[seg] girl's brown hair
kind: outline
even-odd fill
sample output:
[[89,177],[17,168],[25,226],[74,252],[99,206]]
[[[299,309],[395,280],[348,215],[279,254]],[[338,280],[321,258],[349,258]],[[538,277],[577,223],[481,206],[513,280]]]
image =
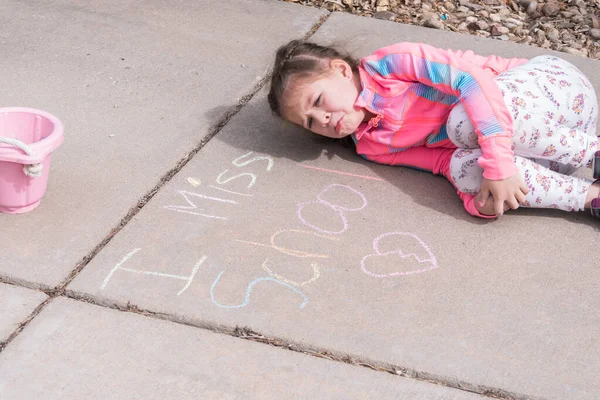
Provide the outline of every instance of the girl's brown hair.
[[322,46],[317,44],[300,40],[293,40],[287,44],[282,46],[277,50],[272,75],[268,100],[272,112],[277,116],[282,117],[282,100],[283,94],[290,81],[290,77],[306,77],[312,75],[318,75],[328,71],[328,65],[327,61],[335,59],[341,59],[349,64],[354,72],[358,72],[358,63],[352,56],[342,53],[331,47]]

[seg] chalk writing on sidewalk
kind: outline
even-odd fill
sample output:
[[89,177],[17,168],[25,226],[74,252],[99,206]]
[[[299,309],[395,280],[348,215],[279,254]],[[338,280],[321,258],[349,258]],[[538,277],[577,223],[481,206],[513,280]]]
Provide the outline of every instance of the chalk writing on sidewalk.
[[235,242],[245,243],[257,246],[266,247],[271,248],[285,254],[296,257],[303,258],[307,257],[322,258],[328,258],[331,256],[327,255],[314,253],[310,253],[303,251],[290,249],[280,246],[275,243],[278,236],[289,233],[303,235],[314,236],[328,240],[336,241],[340,240],[338,238],[326,235],[319,234],[311,231],[306,231],[294,229],[284,229],[276,232],[270,237],[270,245],[243,240],[233,239]]
[[[348,229],[348,224],[345,212],[352,212],[361,210],[367,206],[367,200],[363,194],[350,186],[337,184],[332,184],[326,188],[317,195],[317,201],[310,201],[298,204],[297,213],[298,217],[303,224],[312,228],[322,233],[335,234],[340,234],[344,232]],[[342,230],[332,231],[321,228],[312,223],[308,222],[303,216],[303,212],[304,208],[315,204],[322,205],[331,210],[341,219],[343,226]],[[333,204],[323,198],[332,188],[340,188],[356,195],[360,198],[362,204],[358,207],[351,208]]]
[[188,289],[201,265],[206,261],[207,257],[203,256],[194,266],[190,275],[186,276],[162,273],[161,272],[137,270],[123,267],[123,264],[129,260],[136,253],[142,249],[140,248],[136,248],[130,252],[120,261],[113,267],[101,285],[101,290],[103,290],[116,272],[120,270],[143,275],[148,275],[166,278],[182,280],[186,281],[185,285],[177,294],[178,297],[186,290]]
[[[309,237],[327,241],[337,242],[340,238],[319,232],[339,234],[348,229],[348,222],[345,213],[359,211],[367,206],[367,199],[361,192],[347,185],[333,184],[326,187],[316,195],[318,200],[299,203],[297,209],[300,221],[314,230],[284,229],[278,230],[272,234],[268,243],[261,243],[239,239],[231,239],[232,243],[251,245],[277,252],[295,258],[329,259],[331,255],[318,252],[290,248],[279,244],[278,239],[282,237],[292,238]],[[267,256],[260,267],[269,275],[253,279],[246,288],[246,292],[240,304],[228,305],[218,301],[216,292],[220,281],[227,270],[222,270],[214,280],[210,288],[210,299],[215,306],[222,308],[243,308],[250,304],[251,294],[257,284],[261,282],[272,282],[282,286],[299,295],[302,299],[297,308],[303,308],[308,304],[309,298],[298,288],[315,282],[320,276],[319,265],[315,260],[305,265],[310,268],[310,275],[307,280],[300,282],[289,279],[274,271],[275,266],[271,265]],[[128,268],[123,265],[142,249],[136,248],[123,257],[109,272],[101,286],[101,290],[104,290],[117,271],[186,281],[184,287],[177,293],[177,297],[187,290],[196,276],[199,269],[209,256],[202,256],[194,266],[189,276],[178,275],[151,271]],[[333,211],[343,221],[343,231],[335,231],[309,223],[302,217],[302,209],[312,204],[320,204]],[[173,206],[175,211],[195,213],[195,205],[189,200],[190,196],[213,200],[212,196],[206,196],[185,191],[178,192],[188,201],[189,206]],[[341,190],[338,194],[343,194],[344,201],[349,201],[351,205],[341,205],[331,200],[327,200],[327,196],[335,196],[330,192],[336,189]],[[241,159],[248,154],[233,161],[234,166],[244,166],[251,162],[265,160],[265,157],[256,157],[242,162]],[[201,181],[197,178],[188,178],[187,181],[193,186],[201,186]],[[272,169],[272,163],[267,163],[267,170]],[[255,180],[248,180],[250,188]],[[226,181],[217,179],[218,184]],[[229,199],[218,199],[220,201]],[[230,200],[234,204],[238,204]]]
[[[321,238],[330,241],[339,241],[338,237],[316,233],[321,232],[333,234],[340,234],[349,228],[345,212],[359,211],[367,206],[366,197],[359,191],[347,185],[333,184],[328,186],[316,195],[317,200],[297,204],[297,213],[299,220],[317,232],[291,229],[284,229],[276,231],[270,238],[270,244],[259,243],[247,240],[233,239],[234,242],[247,244],[277,251],[291,257],[302,258],[313,258],[328,259],[331,255],[286,248],[276,244],[276,238],[283,234],[306,235]],[[299,282],[289,279],[276,272],[269,265],[269,258],[265,258],[261,266],[270,276],[266,278],[259,278],[251,283],[248,287],[245,300],[242,304],[235,306],[225,306],[215,301],[214,290],[217,281],[225,271],[221,272],[211,288],[211,299],[214,305],[224,308],[240,308],[248,305],[252,286],[259,280],[271,280],[281,284],[295,291],[305,299],[298,308],[303,308],[308,302],[308,298],[296,288],[315,282],[320,276],[319,266],[317,262],[310,262],[312,276],[307,281]],[[318,204],[332,210],[343,221],[343,231],[331,231],[307,222],[302,215],[302,209],[311,204]],[[351,203],[358,198],[360,205],[352,207],[339,205],[326,200],[326,196],[334,189],[341,189],[345,199],[349,198]]]
[[363,179],[378,181],[383,181],[383,179],[381,178],[370,176],[355,174],[342,171],[327,169],[300,163],[296,164],[304,168],[331,173],[349,176],[357,177]]
[[[334,183],[326,186],[310,199],[295,204],[297,221],[310,229],[300,229],[286,228],[278,229],[266,240],[261,241],[253,234],[252,241],[241,237],[227,238],[231,243],[230,250],[253,246],[266,254],[258,253],[259,259],[265,260],[259,265],[266,276],[252,276],[238,300],[228,304],[219,299],[218,290],[231,284],[235,275],[231,269],[221,269],[216,276],[212,275],[209,296],[214,306],[226,309],[240,309],[250,305],[253,291],[260,290],[267,282],[287,289],[299,296],[298,308],[302,310],[308,303],[310,298],[300,289],[316,282],[321,276],[320,263],[327,263],[333,258],[329,251],[337,248],[343,234],[351,228],[351,214],[364,210],[369,205],[366,196],[358,190],[348,185]],[[254,172],[238,170],[254,163],[264,163],[264,170],[269,173],[274,167],[273,158],[266,156],[253,156],[251,151],[231,161],[234,169],[225,169],[216,176],[215,184],[204,185],[200,178],[190,176],[185,180],[193,189],[176,191],[184,200],[186,205],[167,205],[165,209],[212,219],[227,220],[227,208],[243,205],[254,194],[249,191],[258,183],[258,175]],[[438,268],[437,260],[430,249],[417,235],[407,232],[389,232],[380,235],[373,240],[373,253],[363,257],[359,266],[365,274],[378,278],[384,278],[416,274]],[[188,289],[208,259],[218,262],[220,255],[201,255],[191,269],[189,275],[172,274],[142,269],[128,268],[124,265],[142,249],[135,248],[124,256],[109,272],[100,287],[103,291],[115,275],[124,273],[183,281],[183,287],[175,294],[179,296]],[[285,267],[297,270],[296,266],[306,270],[306,277],[291,279],[280,272]],[[204,267],[200,275],[205,277],[211,272]],[[298,248],[297,243],[311,243],[308,247]],[[281,257],[291,257],[284,265]],[[207,208],[201,208],[197,205],[202,202]],[[200,193],[197,188],[205,188]]]
[[258,278],[253,281],[248,285],[244,301],[241,305],[225,305],[221,304],[215,300],[214,291],[217,284],[221,277],[225,271],[221,271],[213,283],[210,290],[210,296],[213,303],[219,307],[224,308],[241,308],[247,306],[249,303],[251,291],[253,286],[257,283],[263,281],[271,281],[282,285],[299,294],[303,299],[302,303],[300,303],[299,308],[304,308],[308,302],[308,297],[300,291],[294,287],[284,282],[282,282],[277,279],[270,277],[264,277]]
[[[211,219],[227,220],[226,211],[221,210],[221,214],[214,214],[199,207],[196,203],[201,201],[206,202],[218,202],[216,203],[239,205],[238,201],[226,198],[203,194],[186,190],[177,190],[188,205],[168,205],[163,208],[178,212],[191,214]],[[230,169],[225,169],[216,177],[215,182],[221,186],[208,185],[209,189],[214,189],[218,191],[238,196],[251,197],[252,194],[235,191],[222,187],[223,186],[240,179],[246,182],[246,189],[252,188],[256,183],[258,177],[255,173],[245,172],[230,174]],[[233,165],[238,168],[245,167],[252,163],[264,161],[266,164],[265,169],[267,172],[272,170],[274,166],[274,162],[272,158],[267,156],[258,156],[247,159],[254,152],[249,152],[231,161]],[[188,177],[187,181],[192,187],[197,188],[201,186],[201,180],[195,177]]]

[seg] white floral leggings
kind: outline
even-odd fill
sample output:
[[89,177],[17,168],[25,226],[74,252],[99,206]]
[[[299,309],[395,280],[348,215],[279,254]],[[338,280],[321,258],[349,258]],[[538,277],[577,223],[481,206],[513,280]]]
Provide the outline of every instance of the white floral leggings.
[[[591,167],[593,156],[598,147],[596,128],[598,113],[597,98],[591,83],[576,67],[564,60],[550,56],[540,56],[498,75],[496,79],[514,122],[513,148],[517,167],[529,189],[524,206],[535,208],[555,208],[567,211],[578,211],[583,209],[591,180],[569,176],[582,166]],[[457,189],[465,193],[476,194],[480,189],[483,171],[477,162],[482,153],[478,145],[476,133],[462,104],[457,104],[450,113],[446,126],[450,140],[459,148],[453,154],[450,166],[451,174]]]

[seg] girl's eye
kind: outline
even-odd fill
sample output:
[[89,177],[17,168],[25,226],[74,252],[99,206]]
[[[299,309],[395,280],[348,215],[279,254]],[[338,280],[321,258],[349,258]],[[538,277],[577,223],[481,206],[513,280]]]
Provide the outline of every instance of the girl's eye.
[[[321,93],[317,98],[314,103],[314,107],[318,107],[321,97]],[[308,118],[307,123],[308,129],[311,129],[313,120],[312,118]]]
[[321,96],[320,94],[315,101],[314,106],[318,106],[320,102]]

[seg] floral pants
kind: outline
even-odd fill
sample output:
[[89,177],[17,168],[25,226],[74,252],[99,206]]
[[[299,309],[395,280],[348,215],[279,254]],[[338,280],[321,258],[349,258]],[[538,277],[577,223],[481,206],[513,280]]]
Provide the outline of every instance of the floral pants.
[[[512,138],[516,166],[529,189],[524,206],[535,208],[555,208],[567,211],[578,211],[583,209],[591,180],[569,176],[581,166],[591,167],[594,154],[598,147],[596,128],[598,113],[597,98],[591,83],[576,67],[564,60],[550,56],[540,56],[498,75],[496,79],[513,119],[514,134]],[[457,104],[450,113],[446,126],[450,140],[459,148],[454,152],[450,165],[451,174],[457,189],[465,193],[476,194],[480,189],[483,171],[477,162],[482,153],[478,145],[476,133],[462,104]]]

